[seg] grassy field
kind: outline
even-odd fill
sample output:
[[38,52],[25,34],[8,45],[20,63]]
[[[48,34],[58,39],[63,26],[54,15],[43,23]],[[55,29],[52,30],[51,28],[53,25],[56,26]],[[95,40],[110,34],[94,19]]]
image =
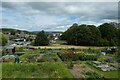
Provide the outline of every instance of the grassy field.
[[25,63],[20,64],[10,63],[5,63],[1,66],[3,67],[2,76],[4,78],[73,78],[72,74],[67,70],[61,62],[51,63],[53,62],[48,63],[50,62],[45,62],[43,63],[35,63],[37,64],[32,63],[24,64]]

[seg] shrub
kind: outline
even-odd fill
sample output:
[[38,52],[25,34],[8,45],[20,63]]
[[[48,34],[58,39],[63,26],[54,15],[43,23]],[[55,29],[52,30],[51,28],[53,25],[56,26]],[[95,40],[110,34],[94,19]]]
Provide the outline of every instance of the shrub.
[[84,54],[82,53],[78,54],[71,51],[72,52],[69,51],[67,52],[62,53],[64,52],[60,53],[58,53],[58,56],[64,61],[70,60],[75,61],[79,60],[86,61],[91,60],[92,61],[96,61],[98,57],[98,55],[96,54]]

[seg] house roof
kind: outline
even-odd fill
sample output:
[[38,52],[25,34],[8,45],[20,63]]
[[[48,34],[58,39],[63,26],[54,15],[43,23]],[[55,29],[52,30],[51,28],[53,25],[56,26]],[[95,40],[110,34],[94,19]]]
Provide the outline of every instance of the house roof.
[[10,49],[8,50],[13,49],[14,49],[14,46],[9,46],[4,49]]

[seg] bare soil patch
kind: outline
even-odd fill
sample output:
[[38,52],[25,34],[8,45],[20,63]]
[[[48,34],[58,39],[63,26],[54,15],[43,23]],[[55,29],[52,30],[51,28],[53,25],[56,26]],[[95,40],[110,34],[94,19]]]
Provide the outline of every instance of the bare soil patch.
[[42,48],[43,50],[43,48],[50,49],[62,49],[60,48],[64,49],[68,49],[72,48],[79,49],[89,49],[90,48],[95,49],[99,49],[104,48],[106,47],[102,47],[92,46],[80,46],[68,45],[64,45],[56,44],[52,44],[54,45],[44,46],[31,46],[34,47]]
[[93,72],[93,70],[85,65],[86,64],[81,63],[83,64],[74,64],[73,69],[70,69],[70,71],[74,76],[76,78],[86,78],[85,73],[88,72]]

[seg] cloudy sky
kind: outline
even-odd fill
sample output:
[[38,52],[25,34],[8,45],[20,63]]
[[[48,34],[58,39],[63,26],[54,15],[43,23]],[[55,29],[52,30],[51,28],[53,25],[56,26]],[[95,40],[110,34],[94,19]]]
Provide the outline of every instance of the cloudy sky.
[[105,22],[117,21],[118,17],[118,2],[31,2],[27,1],[29,2],[4,2],[0,3],[3,5],[0,8],[0,12],[2,12],[2,17],[0,20],[1,22],[2,20],[2,24],[0,24],[1,27],[12,28],[20,29],[24,30],[35,31],[43,30],[48,31],[64,31],[70,27],[73,23],[84,24],[93,24],[97,26]]

